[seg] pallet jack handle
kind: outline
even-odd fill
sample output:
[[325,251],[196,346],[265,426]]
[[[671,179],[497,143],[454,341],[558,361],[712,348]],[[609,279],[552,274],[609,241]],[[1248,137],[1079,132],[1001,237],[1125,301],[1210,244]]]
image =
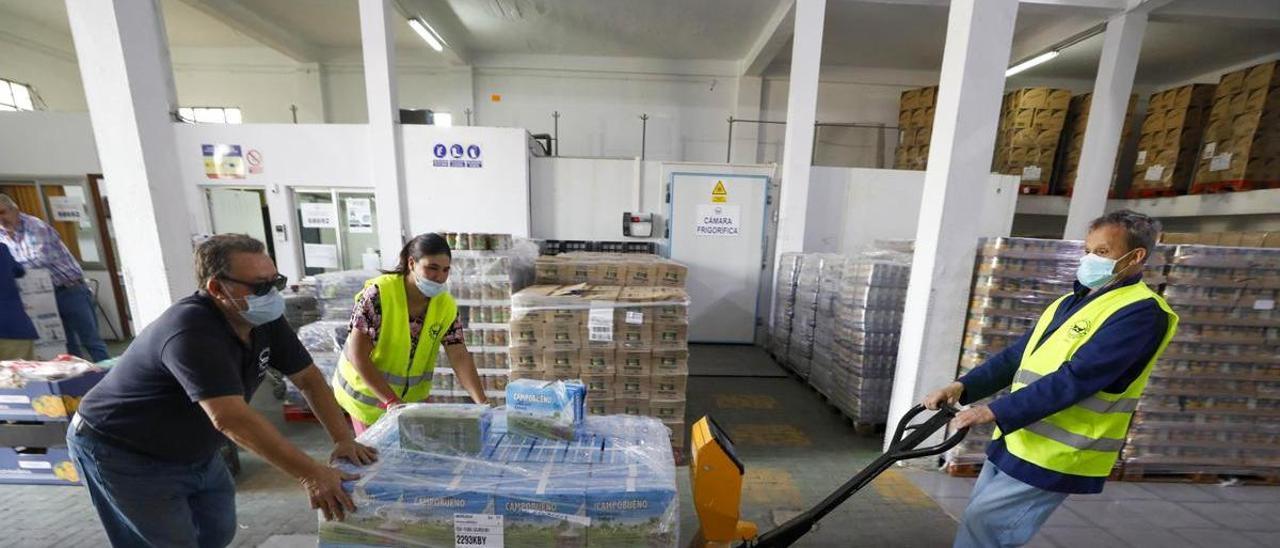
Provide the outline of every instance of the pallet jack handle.
[[897,425],[888,450],[814,507],[752,541],[741,544],[739,548],[785,547],[791,545],[810,531],[816,523],[898,461],[936,455],[946,452],[960,443],[968,432],[967,428],[956,431],[939,444],[926,447],[916,447],[944,427],[960,412],[954,407],[944,403],[932,417],[922,423],[910,424],[917,416],[926,411],[924,405],[916,405],[903,416]]

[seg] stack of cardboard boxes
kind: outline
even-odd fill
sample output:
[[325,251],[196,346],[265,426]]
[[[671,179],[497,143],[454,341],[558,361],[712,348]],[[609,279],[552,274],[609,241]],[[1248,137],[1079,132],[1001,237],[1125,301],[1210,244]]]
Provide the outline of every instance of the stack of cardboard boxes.
[[37,360],[50,360],[67,352],[65,331],[59,315],[55,294],[55,288],[49,272],[43,269],[28,269],[24,277],[17,280],[19,291],[25,312],[35,326],[38,338],[34,343],[34,355]]
[[1190,193],[1214,192],[1221,190],[1245,190],[1280,186],[1280,86],[1280,62],[1274,61],[1223,75],[1214,95],[1212,110],[1203,137],[1204,144],[1199,157],[1199,163]]
[[1146,116],[1142,125],[1133,178],[1129,192],[1131,198],[1171,196],[1185,193],[1195,170],[1202,136],[1210,113],[1215,85],[1194,84],[1155,93],[1150,98]]
[[649,287],[684,287],[687,276],[687,267],[679,263],[653,254],[626,253],[571,252],[552,256],[542,256],[537,258],[535,266],[537,284],[548,285],[588,284],[606,286]]
[[899,142],[895,156],[895,169],[914,170],[924,170],[927,166],[937,91],[937,85],[923,88],[909,90],[902,93],[898,125],[899,129]]
[[1161,242],[1170,245],[1210,245],[1240,247],[1280,248],[1280,232],[1270,232],[1257,231],[1253,232],[1188,233],[1177,233],[1165,232],[1161,234]]
[[1071,97],[1069,90],[1036,87],[1020,89],[1005,95],[997,138],[993,171],[1004,174],[1017,175],[1022,179],[1021,193],[1034,194],[1047,194],[1058,148],[1061,138]]
[[[1067,114],[1066,127],[1063,133],[1063,154],[1054,184],[1055,192],[1071,195],[1078,175],[1078,170],[1091,107],[1092,93],[1087,93],[1071,97]],[[1125,144],[1129,142],[1132,128],[1132,118],[1136,107],[1137,95],[1131,95],[1123,123],[1122,132],[1111,179],[1109,196],[1115,197],[1115,184]]]
[[1280,315],[1275,306],[1280,296],[1280,250],[1252,248],[1178,245],[1169,268],[1165,299],[1180,318],[1176,335],[1154,368],[1135,414],[1124,451],[1125,476],[1138,478],[1172,474],[1258,475],[1274,478],[1280,470],[1280,375],[1276,357],[1280,355]]
[[[596,285],[582,283],[571,285],[536,285],[514,294],[510,333],[511,378],[558,379],[581,379],[588,387],[588,412],[595,415],[612,414],[644,415],[659,418],[671,428],[675,447],[684,447],[684,420],[688,367],[688,296],[683,287]],[[628,272],[639,272],[646,279],[668,278],[683,286],[684,265],[650,260],[634,271],[624,262],[593,262],[590,271],[618,272],[639,282]]]
[[826,269],[825,264],[830,261],[843,261],[843,257],[831,254],[806,254],[800,264],[793,306],[793,315],[785,365],[803,379],[808,380],[812,371],[817,327],[819,319],[819,299],[821,291],[822,272],[831,270]]

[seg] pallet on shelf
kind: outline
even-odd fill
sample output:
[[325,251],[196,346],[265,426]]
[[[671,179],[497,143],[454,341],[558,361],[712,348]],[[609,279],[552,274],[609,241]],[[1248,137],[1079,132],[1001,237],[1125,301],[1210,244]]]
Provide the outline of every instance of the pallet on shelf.
[[1136,188],[1128,191],[1126,195],[1130,199],[1146,199],[1166,197],[1174,197],[1179,194],[1176,190],[1169,188]]
[[1231,180],[1229,181],[1205,182],[1194,183],[1190,189],[1189,194],[1207,194],[1231,192],[1238,192],[1274,188],[1280,188],[1280,181],[1261,181],[1239,180]]

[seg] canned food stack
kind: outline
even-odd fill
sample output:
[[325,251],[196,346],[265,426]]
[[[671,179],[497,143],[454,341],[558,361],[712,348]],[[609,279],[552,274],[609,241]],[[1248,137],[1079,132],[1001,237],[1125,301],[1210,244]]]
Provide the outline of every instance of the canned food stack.
[[309,287],[314,287],[320,313],[320,319],[336,321],[346,320],[350,318],[355,301],[355,297],[363,288],[366,281],[380,275],[379,271],[367,270],[352,270],[319,274],[312,277],[305,285]]
[[834,398],[834,394],[842,384],[836,380],[837,359],[835,349],[837,334],[837,307],[840,300],[841,284],[848,258],[839,256],[834,256],[824,259],[819,275],[818,292],[814,333],[814,345],[809,384],[829,399]]
[[1194,474],[1253,475],[1275,476],[1280,470],[1280,351],[1280,314],[1274,307],[1280,295],[1280,249],[1178,245],[1170,264],[1165,298],[1180,318],[1177,333],[1154,369],[1136,411],[1123,455],[1126,475]]
[[910,275],[911,256],[901,253],[877,251],[863,254],[845,263],[836,304],[835,365],[833,384],[829,396],[837,407],[857,424],[879,425],[886,422],[896,363],[906,291]]
[[684,420],[688,367],[688,295],[682,287],[626,287],[577,283],[570,285],[534,285],[514,294],[510,330],[511,377],[546,380],[581,379],[588,389],[588,412],[595,415],[616,414],[652,416],[661,419],[672,431],[672,442],[677,448],[684,445]]
[[795,296],[795,306],[791,332],[788,344],[787,366],[802,378],[808,379],[811,373],[817,314],[818,296],[824,261],[839,256],[828,254],[807,254],[804,259],[799,270]]
[[606,286],[647,287],[685,287],[688,267],[680,263],[653,254],[637,253],[567,252],[556,255],[538,257],[535,265],[536,283],[546,285],[588,284]]
[[[442,232],[454,251],[447,288],[458,306],[458,316],[464,328],[464,340],[483,383],[487,397],[496,403],[503,400],[509,375],[510,360],[508,351],[512,293],[532,283],[534,262],[538,253],[536,244],[526,240],[515,240],[510,235],[449,232]],[[470,396],[456,379],[442,347],[429,402],[471,402]]]
[[773,314],[770,335],[770,352],[776,361],[780,363],[785,363],[788,352],[789,341],[791,334],[795,302],[795,294],[800,268],[804,255],[800,253],[786,252],[779,258],[777,269]]

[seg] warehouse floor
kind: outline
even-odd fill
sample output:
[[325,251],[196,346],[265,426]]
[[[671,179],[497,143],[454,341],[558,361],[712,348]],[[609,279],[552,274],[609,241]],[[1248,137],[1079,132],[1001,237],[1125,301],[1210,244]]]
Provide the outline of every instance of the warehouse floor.
[[[689,385],[689,419],[711,413],[730,432],[748,469],[743,496],[745,518],[757,521],[764,530],[816,502],[878,454],[880,439],[860,437],[805,386],[786,375],[758,348],[696,345],[692,350],[693,370]],[[1280,487],[1229,487],[1171,484],[1110,483],[1104,495],[1072,498],[1056,513],[1032,546],[1214,546],[1280,546]],[[893,468],[829,516],[800,546],[949,546],[973,480],[950,478],[941,473]],[[102,546],[107,543],[83,488],[0,485],[0,523],[6,524],[0,546]],[[315,546],[316,520],[296,483],[254,456],[242,453],[243,470],[238,480],[240,530],[234,544],[238,546]],[[323,430],[312,424],[284,423],[269,390],[260,390],[253,403],[297,443],[316,457],[323,457],[329,445]],[[681,533],[686,541],[697,527],[683,468],[680,474],[682,510]]]

